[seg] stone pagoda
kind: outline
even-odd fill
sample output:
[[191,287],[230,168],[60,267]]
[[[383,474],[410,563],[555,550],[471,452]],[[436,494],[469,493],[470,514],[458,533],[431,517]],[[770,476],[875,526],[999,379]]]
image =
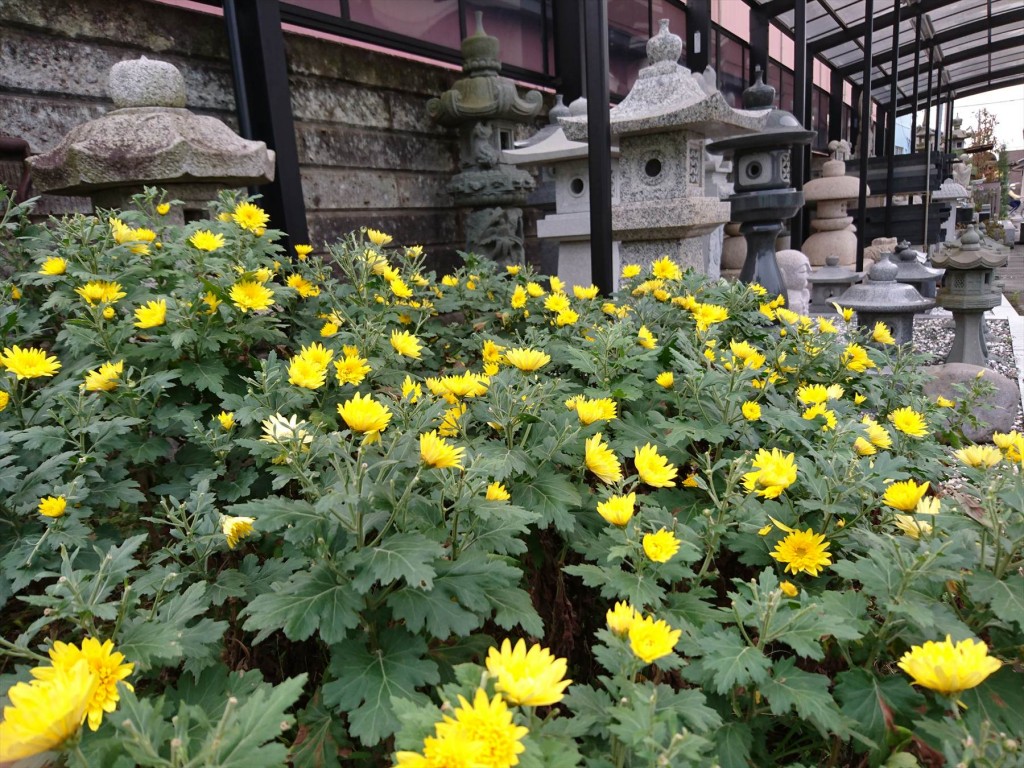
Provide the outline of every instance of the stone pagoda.
[[[620,158],[612,180],[619,199],[612,207],[612,236],[621,241],[620,252],[623,262],[647,264],[667,255],[682,265],[707,274],[711,260],[704,237],[729,220],[730,204],[718,200],[717,189],[709,195],[705,189],[705,139],[759,130],[763,126],[766,113],[734,110],[714,85],[714,72],[696,74],[677,63],[682,51],[682,39],[670,32],[668,20],[661,20],[659,32],[647,44],[649,66],[642,68],[628,96],[610,112],[610,130],[620,149]],[[562,123],[567,139],[586,142],[588,134],[585,116],[565,118]]]
[[35,189],[53,194],[90,196],[96,206],[112,208],[128,207],[132,195],[142,192],[144,186],[158,186],[185,203],[183,207],[174,206],[168,216],[177,223],[206,214],[206,206],[221,189],[264,184],[274,179],[275,153],[262,142],[243,139],[217,118],[197,115],[187,109],[184,76],[170,63],[143,58],[115,63],[109,74],[108,93],[116,108],[98,118],[73,128],[51,151],[28,158]]
[[803,191],[806,203],[816,203],[816,217],[809,223],[813,234],[802,243],[802,250],[808,257],[813,268],[826,266],[828,256],[834,254],[838,259],[838,265],[844,267],[852,266],[856,263],[857,249],[857,239],[852,217],[847,215],[848,202],[857,198],[859,191],[859,180],[854,176],[846,175],[846,161],[850,156],[850,145],[848,141],[831,141],[828,146],[832,154],[831,159],[825,162],[822,169],[822,177],[806,182]]
[[531,174],[503,161],[501,152],[513,149],[513,138],[516,124],[529,123],[540,113],[543,99],[539,91],[529,91],[521,98],[513,81],[500,75],[499,40],[484,31],[481,12],[476,12],[477,32],[462,41],[461,47],[465,77],[456,81],[450,89],[427,103],[427,114],[438,124],[459,129],[460,170],[448,186],[457,206],[470,209],[466,219],[467,251],[487,256],[504,265],[524,262],[522,212],[520,208],[535,185]]
[[[504,161],[520,167],[550,169],[554,177],[556,212],[537,221],[537,233],[540,238],[550,238],[558,242],[558,277],[570,285],[590,286],[591,282],[590,190],[588,158],[589,148],[586,143],[567,139],[559,123],[560,118],[586,115],[587,108],[586,99],[580,98],[562,110],[553,107],[549,115],[550,124],[522,148],[502,152]],[[618,242],[612,242],[613,276],[617,284],[620,267]],[[619,153],[618,146],[611,146],[613,177]],[[617,200],[617,188],[613,187],[613,206]]]

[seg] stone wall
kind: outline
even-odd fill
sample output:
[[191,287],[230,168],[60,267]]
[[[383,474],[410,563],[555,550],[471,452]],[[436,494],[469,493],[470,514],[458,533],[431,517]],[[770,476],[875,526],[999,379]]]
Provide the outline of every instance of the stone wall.
[[[402,243],[421,243],[443,264],[463,242],[462,225],[444,187],[458,166],[455,134],[432,124],[425,112],[425,100],[446,90],[458,74],[451,70],[302,35],[284,34],[290,73],[291,99],[311,241],[319,247],[364,224],[386,230]],[[221,17],[141,0],[0,0],[0,132],[26,139],[35,153],[51,148],[71,128],[112,108],[105,92],[107,73],[114,62],[143,55],[171,62],[183,72],[188,88],[188,107],[197,113],[213,115],[237,128],[226,32]],[[51,197],[44,201],[43,211],[57,213],[88,208],[85,199]],[[10,186],[13,164],[0,166],[0,179]]]

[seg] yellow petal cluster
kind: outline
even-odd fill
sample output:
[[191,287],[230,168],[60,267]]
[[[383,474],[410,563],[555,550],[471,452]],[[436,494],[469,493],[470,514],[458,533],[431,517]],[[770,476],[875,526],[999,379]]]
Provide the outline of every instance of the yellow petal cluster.
[[515,348],[505,352],[504,360],[507,364],[525,372],[530,372],[535,371],[549,363],[551,359],[549,355],[543,351],[529,348]]
[[930,641],[914,646],[902,656],[897,666],[909,675],[916,684],[948,696],[953,696],[977,686],[1001,667],[1001,661],[988,655],[988,647],[982,642],[969,638],[955,643],[948,634],[943,642]]
[[435,430],[419,435],[421,461],[428,466],[441,469],[446,468],[462,469],[461,460],[465,451],[465,447],[455,447],[442,437]]
[[928,427],[924,416],[913,409],[909,407],[903,407],[889,414],[888,418],[896,430],[911,437],[924,437],[928,435]]
[[274,291],[259,282],[250,280],[243,280],[233,285],[229,292],[229,297],[233,305],[244,313],[250,311],[262,311],[270,308],[274,302]]
[[136,323],[134,324],[136,328],[145,329],[163,326],[166,320],[167,304],[166,299],[161,299],[154,301],[150,301],[135,310]]
[[656,620],[650,616],[638,616],[630,625],[627,633],[631,650],[639,659],[649,664],[672,653],[675,646],[682,634],[681,630],[674,630],[663,620]]
[[367,435],[367,442],[373,442],[388,425],[392,417],[390,409],[385,405],[374,400],[369,394],[363,395],[356,393],[351,399],[337,406],[338,413],[352,431],[362,434]]
[[636,496],[635,491],[625,495],[614,495],[597,504],[597,511],[606,522],[618,526],[625,526],[633,516],[635,508]]
[[782,492],[796,481],[797,473],[794,453],[785,453],[774,447],[770,452],[762,448],[758,451],[752,464],[753,470],[743,475],[743,485],[748,492],[753,492],[764,498],[777,498]]
[[124,360],[104,363],[97,369],[88,371],[83,386],[84,390],[92,392],[111,391],[117,387],[124,369]]
[[918,484],[911,480],[894,482],[887,486],[882,499],[883,503],[895,509],[907,512],[914,511],[928,490],[930,482]]
[[393,330],[390,339],[391,346],[401,356],[417,359],[421,358],[421,352],[422,346],[418,338],[407,331]]
[[238,516],[228,516],[224,515],[221,520],[221,529],[224,536],[230,549],[234,549],[240,540],[246,538],[254,533],[254,520],[252,517]]
[[585,462],[588,469],[596,475],[599,479],[608,484],[615,483],[623,478],[620,460],[604,441],[600,432],[585,441]]
[[64,515],[67,506],[66,497],[62,496],[49,496],[40,498],[37,509],[40,514],[46,517],[53,518],[58,518]]
[[0,355],[0,366],[16,376],[18,380],[53,376],[61,369],[61,364],[55,356],[48,355],[46,351],[40,348],[27,347],[23,348],[17,345],[5,348]]
[[582,398],[576,402],[575,410],[581,424],[588,425],[601,420],[611,420],[617,418],[617,405],[614,400],[608,398],[594,399]]
[[519,639],[515,646],[506,637],[499,648],[491,647],[486,660],[487,671],[496,679],[495,689],[511,703],[526,706],[549,706],[562,700],[564,689],[572,682],[566,678],[567,664],[565,659],[554,657],[549,650],[538,645],[532,645],[528,650],[524,639]]
[[777,544],[775,550],[770,553],[774,559],[786,565],[785,572],[794,574],[805,572],[812,576],[817,576],[823,568],[831,564],[831,554],[826,551],[831,544],[826,541],[823,534],[816,534],[809,527],[806,531],[792,530]]
[[644,551],[648,558],[654,562],[661,563],[667,562],[678,552],[681,542],[674,534],[663,527],[658,532],[645,534],[642,541]]
[[993,445],[971,445],[954,452],[954,455],[964,464],[973,468],[990,468],[998,464],[1003,458],[1003,453],[999,448]]

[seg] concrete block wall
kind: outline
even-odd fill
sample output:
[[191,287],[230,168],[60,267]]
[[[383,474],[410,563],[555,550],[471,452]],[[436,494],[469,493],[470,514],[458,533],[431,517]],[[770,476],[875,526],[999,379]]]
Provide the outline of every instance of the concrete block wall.
[[[392,233],[400,243],[422,243],[440,266],[451,261],[455,250],[464,246],[461,219],[444,187],[459,165],[455,133],[434,125],[425,114],[425,100],[446,90],[457,76],[455,71],[304,35],[285,33],[298,152],[311,240],[318,247],[366,224]],[[216,116],[237,129],[233,88],[224,23],[219,16],[143,0],[0,0],[0,132],[26,139],[35,153],[51,149],[71,128],[113,108],[105,93],[107,73],[115,62],[144,55],[172,62],[183,72],[188,88],[188,105],[194,112]],[[54,214],[89,209],[86,199],[48,197],[40,210]]]

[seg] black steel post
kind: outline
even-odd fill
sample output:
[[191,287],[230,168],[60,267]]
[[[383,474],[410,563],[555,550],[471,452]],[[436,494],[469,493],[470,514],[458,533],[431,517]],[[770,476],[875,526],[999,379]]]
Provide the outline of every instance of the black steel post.
[[864,267],[864,253],[866,229],[866,207],[869,143],[871,119],[871,88],[874,16],[874,0],[864,0],[864,13],[866,22],[864,40],[864,58],[861,87],[862,91],[860,124],[859,191],[858,199],[859,209],[857,228],[857,240],[856,271],[862,271]]
[[927,152],[931,141],[931,107],[932,93],[933,71],[933,47],[929,41],[928,54],[928,79],[926,89],[925,122],[925,127],[922,147],[923,151]]
[[585,50],[588,129],[590,192],[591,274],[592,282],[606,295],[613,291],[612,235],[611,136],[610,132],[607,0],[584,0],[583,46]]
[[578,43],[583,40],[581,0],[561,0],[553,4],[553,19],[556,34],[555,57],[556,72],[560,81],[559,90],[563,96],[566,104],[571,103],[584,94],[584,55],[583,46]]
[[935,121],[934,144],[934,151],[937,152],[941,151],[941,141],[945,116],[943,107],[942,92],[942,84],[944,65],[940,62],[938,68],[935,93],[936,112]]
[[748,64],[748,82],[752,84],[756,81],[756,72],[759,67],[766,84],[768,80],[769,18],[761,10],[756,4],[751,6],[749,13],[750,39],[750,44]]
[[[810,107],[807,96],[809,89],[809,81],[814,79],[809,71],[806,40],[806,0],[795,0],[794,9],[794,115],[804,128],[810,129]],[[809,160],[810,144],[791,145],[791,177],[790,184],[798,191],[802,191],[806,175],[809,170]],[[804,240],[804,208],[800,206],[790,223],[790,247],[799,250]]]
[[710,63],[711,25],[710,0],[689,0],[686,5],[686,36],[687,40],[686,57],[686,66],[693,72],[702,73]]
[[264,141],[276,154],[276,168],[274,181],[258,188],[263,196],[261,204],[270,216],[270,225],[285,232],[291,243],[307,243],[309,239],[299,165],[294,122],[292,114],[286,55],[278,0],[251,0],[232,5],[231,13],[224,12],[229,42],[234,36],[238,42],[237,52],[231,45],[232,71],[241,75],[241,81],[235,81],[236,91],[242,91],[244,95],[238,102],[240,111],[246,105],[245,118],[240,113],[240,125],[248,124],[252,139]]
[[838,71],[833,69],[830,76],[829,110],[828,119],[828,136],[829,142],[843,139],[842,113],[844,88],[844,79]]
[[874,156],[881,159],[885,154],[887,130],[888,130],[887,119],[887,111],[878,105],[875,110],[876,115],[875,120],[874,149]]
[[894,163],[896,135],[897,83],[898,79],[899,63],[900,19],[901,0],[893,0],[892,55],[887,122],[888,129],[886,147],[886,187],[885,228],[886,237],[891,232],[894,177]]
[[914,22],[915,32],[914,67],[913,65],[914,77],[912,89],[912,98],[911,145],[909,151],[912,154],[917,151],[916,144],[916,133],[918,125],[919,93],[920,65],[920,55],[922,38],[921,21],[921,14],[918,13]]
[[945,148],[945,153],[948,154],[952,152],[953,146],[953,119],[954,95],[950,87],[947,103],[947,126]]
[[853,85],[851,91],[851,106],[849,116],[848,135],[851,146],[851,150],[855,150],[858,146],[860,134],[860,105],[862,98],[862,90],[859,86]]

